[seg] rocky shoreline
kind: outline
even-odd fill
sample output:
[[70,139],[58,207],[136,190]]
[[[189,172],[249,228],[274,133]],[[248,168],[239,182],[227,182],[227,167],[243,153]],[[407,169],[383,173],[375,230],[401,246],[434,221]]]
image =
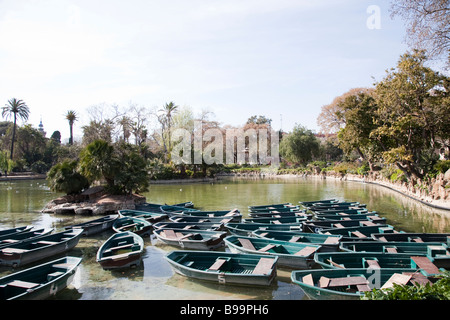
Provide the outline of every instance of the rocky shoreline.
[[373,184],[388,188],[431,207],[444,210],[450,210],[450,169],[444,174],[440,174],[432,180],[430,185],[425,184],[425,182],[419,179],[406,182],[393,182],[382,176],[380,172],[372,172],[367,175],[345,174],[338,173],[331,171],[311,173],[291,174],[277,175],[279,174],[269,171],[249,172],[233,174],[219,175],[223,177],[257,178],[299,178],[336,179],[342,181],[350,181]]
[[117,210],[134,209],[137,204],[142,204],[146,202],[146,198],[143,196],[134,194],[130,195],[111,195],[106,193],[103,187],[93,187],[78,195],[66,195],[53,200],[46,204],[42,211],[44,213],[88,215],[98,215],[117,214]]

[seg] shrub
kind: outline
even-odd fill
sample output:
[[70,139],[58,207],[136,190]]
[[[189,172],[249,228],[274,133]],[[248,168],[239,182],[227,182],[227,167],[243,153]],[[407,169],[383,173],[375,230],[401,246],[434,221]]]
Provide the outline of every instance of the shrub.
[[67,160],[57,164],[50,169],[47,175],[47,182],[51,190],[57,192],[63,192],[67,194],[77,194],[81,192],[85,189],[89,187],[89,182],[87,178],[77,171],[77,167],[78,165],[77,161],[71,161]]

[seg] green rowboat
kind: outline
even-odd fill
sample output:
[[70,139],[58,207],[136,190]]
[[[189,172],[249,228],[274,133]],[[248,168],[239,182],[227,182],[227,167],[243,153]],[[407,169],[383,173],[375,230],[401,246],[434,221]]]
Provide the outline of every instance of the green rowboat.
[[425,275],[413,268],[386,268],[378,269],[356,268],[354,269],[328,269],[306,270],[296,270],[291,273],[291,281],[301,287],[301,288],[310,299],[315,300],[360,300],[364,293],[373,289],[388,288],[392,287],[393,283],[399,284],[412,285],[417,282],[422,284],[430,282]]
[[116,269],[121,269],[139,266],[141,262],[141,258],[144,248],[144,241],[140,236],[132,232],[125,231],[125,232],[116,233],[114,234],[104,242],[97,252],[96,260],[105,270]]
[[291,268],[310,269],[315,265],[314,260],[314,254],[322,247],[318,245],[304,243],[284,241],[262,238],[235,236],[229,236],[225,238],[225,243],[231,252],[245,254],[265,254],[278,257],[278,265]]
[[72,283],[76,271],[82,260],[81,258],[68,256],[26,269],[9,275],[4,277],[0,278],[0,300],[42,300],[55,295]]
[[183,250],[181,251],[173,251],[169,253],[165,257],[174,271],[184,276],[200,280],[210,281],[222,284],[231,285],[269,286],[276,276],[278,257],[266,255],[248,254],[240,254],[227,252],[207,251],[191,251]]
[[263,230],[259,229],[252,232],[252,235],[261,238],[277,240],[286,241],[293,243],[301,243],[312,244],[321,246],[321,252],[332,252],[339,251],[339,246],[342,235],[334,236],[319,234],[310,233],[306,233],[299,231],[281,231]]
[[114,223],[112,227],[115,232],[118,233],[122,232],[127,231],[133,232],[142,237],[150,235],[153,229],[153,225],[149,222],[143,219],[132,217],[124,217],[122,218],[118,218]]
[[162,228],[153,230],[153,232],[157,238],[157,239],[168,245],[176,246],[187,249],[202,250],[212,250],[224,246],[224,239],[226,236],[226,232],[215,231],[199,230],[182,229]]
[[154,223],[162,221],[168,218],[168,215],[164,213],[160,212],[153,212],[136,210],[126,209],[124,210],[119,210],[118,212],[120,217],[131,217],[143,219],[151,223]]

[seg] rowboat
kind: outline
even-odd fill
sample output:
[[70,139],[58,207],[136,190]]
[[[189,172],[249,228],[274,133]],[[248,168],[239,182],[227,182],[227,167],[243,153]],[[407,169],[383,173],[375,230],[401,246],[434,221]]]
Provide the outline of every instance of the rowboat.
[[118,233],[122,232],[127,231],[133,232],[143,237],[151,234],[153,227],[151,223],[143,219],[131,217],[124,217],[116,219],[112,227],[114,231]]
[[116,233],[114,234],[104,242],[97,252],[96,260],[105,270],[135,267],[140,265],[144,248],[144,241],[140,236],[132,232],[126,231],[124,232]]
[[164,213],[160,212],[154,212],[135,210],[127,209],[123,209],[125,210],[118,210],[119,216],[122,217],[128,217],[139,218],[147,221],[151,223],[154,223],[159,222],[168,218],[168,215]]
[[275,216],[284,217],[294,216],[307,217],[312,217],[312,215],[310,215],[306,214],[306,212],[302,210],[303,211],[279,211],[261,212],[252,212],[248,214],[251,218],[266,217],[277,217]]
[[32,227],[34,226],[28,225],[26,226],[24,226],[11,228],[0,230],[0,236],[8,235],[11,234],[22,232],[29,231],[34,228]]
[[179,215],[175,216],[169,217],[169,220],[173,222],[178,222],[199,223],[223,223],[225,224],[235,220],[237,218],[237,222],[241,222],[241,217],[206,217],[197,216],[183,215]]
[[201,230],[218,231],[226,229],[223,223],[202,222],[198,223],[186,222],[159,222],[153,225],[154,229],[165,228],[186,229],[191,230]]
[[226,232],[215,231],[199,230],[176,229],[166,228],[160,228],[153,231],[157,239],[168,245],[176,246],[187,249],[204,250],[212,250],[224,246],[224,239],[226,236]]
[[375,211],[369,211],[366,209],[346,209],[342,210],[321,210],[313,211],[316,217],[324,215],[345,215],[364,214],[369,214],[367,213],[377,214],[377,212]]
[[227,252],[207,251],[172,251],[165,256],[171,267],[175,272],[187,277],[207,281],[211,281],[222,284],[261,286],[269,286],[272,282],[276,275],[278,257],[265,255],[249,254],[240,254]]
[[439,268],[450,268],[450,252],[448,246],[445,244],[437,242],[393,242],[371,241],[364,241],[360,242],[354,241],[352,242],[341,242],[340,249],[347,252],[375,252],[379,253],[383,252],[396,253],[405,253],[415,255],[425,255]]
[[243,219],[244,224],[245,223],[270,223],[275,224],[294,223],[300,223],[308,220],[310,218],[306,216],[303,216],[299,217],[295,216],[293,217],[269,217],[253,218],[249,218]]
[[20,232],[9,234],[4,235],[0,237],[0,248],[2,247],[6,247],[13,243],[18,243],[18,242],[50,234],[55,229],[51,228],[42,228],[38,229],[33,229],[29,231]]
[[[141,204],[139,204],[135,205],[135,209],[140,211],[157,212],[162,212],[161,210],[161,206],[163,206],[163,204],[145,203]],[[193,202],[189,201],[187,202],[186,202],[175,204],[172,206],[188,208],[193,208],[194,205]]]
[[367,220],[320,220],[308,221],[303,223],[303,228],[305,232],[319,233],[320,231],[332,228],[345,227],[369,226],[370,225],[385,224],[386,220],[387,219],[383,218],[372,220]]
[[65,228],[66,230],[75,229],[83,229],[82,235],[85,236],[90,236],[107,230],[111,229],[114,222],[118,217],[118,215],[109,215],[96,219],[90,221],[84,222],[70,226],[66,226]]
[[412,285],[417,282],[424,284],[430,282],[425,275],[416,269],[412,268],[387,268],[377,269],[355,268],[353,269],[327,269],[305,270],[296,270],[291,272],[291,281],[300,287],[309,298],[313,300],[338,300],[343,299],[360,300],[364,293],[373,289],[388,288],[392,287],[393,283],[399,284]]
[[412,268],[412,257],[420,256],[427,258],[424,254],[393,253],[349,252],[324,252],[315,254],[314,260],[323,268],[327,269],[346,268],[344,269],[355,268]]
[[72,283],[76,271],[82,260],[82,258],[68,256],[63,258],[58,259],[17,272],[4,277],[0,278],[0,300],[42,300],[55,295]]
[[394,227],[390,225],[383,225],[378,225],[362,226],[350,227],[346,227],[325,229],[319,232],[319,234],[335,235],[339,235],[343,236],[342,241],[362,240],[373,241],[372,234],[377,233],[389,234],[390,233],[396,233],[399,231],[394,230]]
[[249,211],[251,212],[251,210],[257,210],[261,209],[265,210],[266,209],[275,209],[288,207],[293,206],[292,203],[280,203],[276,204],[260,205],[258,205],[248,206]]
[[235,222],[240,222],[242,218],[242,215],[237,208],[232,210],[228,210],[208,211],[186,211],[174,213],[171,214],[171,218],[180,217],[184,217],[189,216],[205,218],[217,218],[228,219]]
[[316,209],[329,209],[351,207],[357,207],[359,208],[366,207],[366,204],[362,204],[358,202],[348,202],[343,201],[339,202],[321,203],[316,203],[308,207],[313,210]]
[[178,213],[182,213],[188,211],[201,211],[196,209],[185,207],[187,206],[178,206],[164,205],[160,207],[161,212],[162,212],[169,215],[169,217],[173,214]]
[[376,233],[372,234],[372,238],[376,240],[382,241],[407,242],[438,242],[450,245],[450,233],[408,233],[402,232],[404,233],[386,234],[380,233]]
[[321,246],[321,252],[335,251],[339,251],[339,246],[342,236],[334,236],[319,234],[310,233],[306,233],[299,231],[279,231],[263,230],[259,229],[252,232],[252,235],[256,237],[283,241],[287,241],[293,243],[301,243],[312,244]]
[[300,211],[300,207],[290,204],[280,204],[276,205],[272,205],[255,207],[249,207],[248,211],[251,213],[264,212],[271,212],[275,211],[280,212],[299,211]]
[[292,231],[302,231],[302,223],[287,223],[283,224],[263,223],[225,223],[225,227],[231,234],[245,236],[252,236],[252,232],[259,229],[266,230]]
[[317,220],[376,220],[381,218],[376,214],[372,212],[366,212],[368,213],[352,214],[345,214],[341,213],[329,214],[319,214],[321,215],[315,214],[316,221]]
[[16,267],[24,265],[62,253],[70,250],[77,245],[82,234],[83,229],[74,229],[33,238],[16,243],[14,243],[0,249],[0,265],[4,265]]
[[324,200],[306,201],[300,201],[299,203],[304,206],[306,207],[309,206],[316,204],[322,203],[326,204],[327,203],[335,203],[340,202],[336,199],[324,199]]
[[284,241],[263,238],[234,236],[229,236],[225,238],[225,243],[232,253],[251,254],[264,254],[278,257],[278,265],[293,268],[301,268],[299,269],[311,268],[315,265],[314,258],[314,254],[320,249],[320,245],[315,245],[303,243]]

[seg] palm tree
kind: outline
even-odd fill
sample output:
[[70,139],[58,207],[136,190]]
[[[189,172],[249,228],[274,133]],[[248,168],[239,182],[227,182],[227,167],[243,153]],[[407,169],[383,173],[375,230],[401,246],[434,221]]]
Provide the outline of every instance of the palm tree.
[[28,120],[29,114],[30,112],[28,107],[25,102],[21,100],[17,100],[16,98],[11,98],[8,102],[2,109],[2,117],[7,119],[12,116],[14,120],[11,148],[10,158],[12,161],[13,157],[14,145],[16,128],[17,116],[23,120]]
[[168,141],[169,151],[171,148],[171,130],[172,118],[172,114],[176,112],[178,107],[173,103],[175,102],[168,102],[170,103],[166,103],[160,111],[164,112],[164,115],[163,115],[166,126],[167,124],[167,129]]
[[73,145],[73,125],[76,120],[78,120],[78,118],[75,111],[71,110],[69,110],[66,115],[66,118],[69,122],[70,129],[70,133],[69,144],[72,145]]

